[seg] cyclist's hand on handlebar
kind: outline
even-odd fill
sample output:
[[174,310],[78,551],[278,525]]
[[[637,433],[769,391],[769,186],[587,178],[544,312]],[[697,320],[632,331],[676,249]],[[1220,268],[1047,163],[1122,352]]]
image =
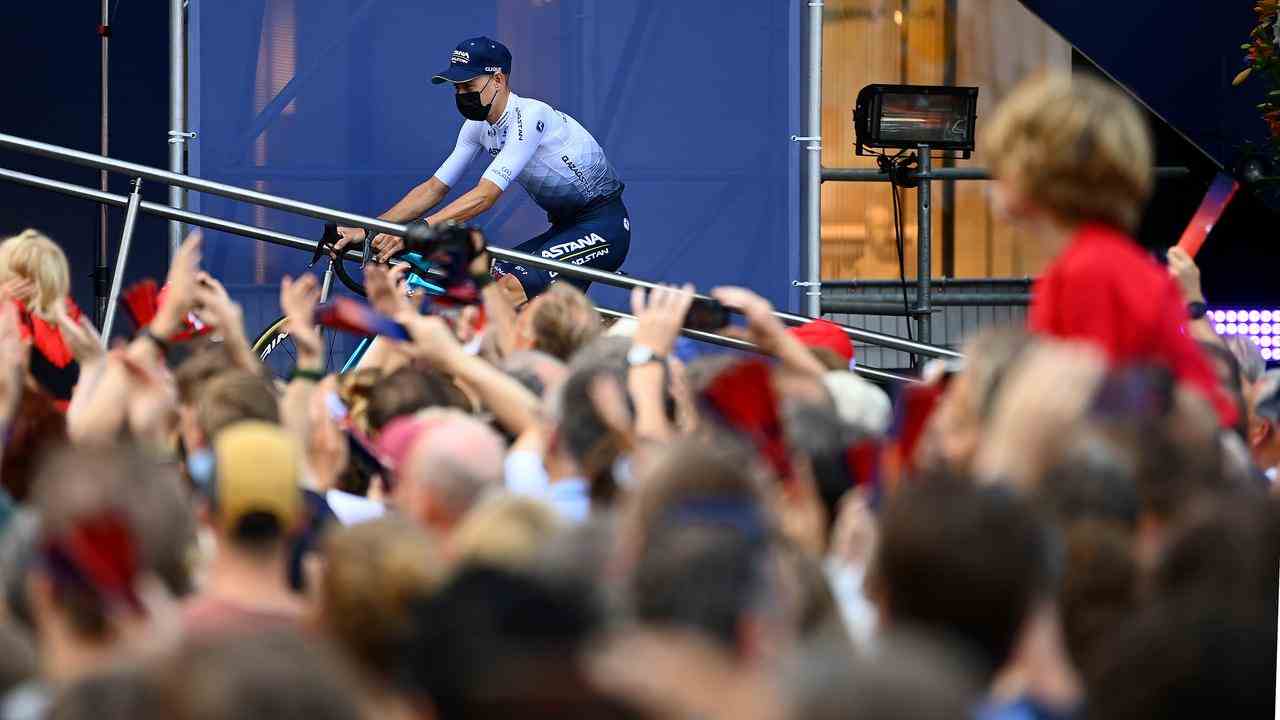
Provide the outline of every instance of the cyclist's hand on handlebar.
[[403,238],[396,236],[383,233],[374,237],[373,242],[373,248],[376,253],[376,258],[378,262],[384,263],[388,261],[405,247]]
[[348,227],[338,227],[337,229],[340,239],[334,244],[334,254],[338,253],[352,245],[359,245],[364,239],[366,233],[363,229]]

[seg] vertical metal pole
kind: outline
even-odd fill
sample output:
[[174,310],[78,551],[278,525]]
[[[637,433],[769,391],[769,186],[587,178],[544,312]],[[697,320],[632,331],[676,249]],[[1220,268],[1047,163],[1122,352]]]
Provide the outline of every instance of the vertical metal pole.
[[335,271],[334,268],[334,259],[330,258],[325,272],[323,276],[321,292],[319,300],[320,303],[325,303],[329,298]]
[[[170,69],[170,96],[169,171],[176,173],[185,173],[184,160],[186,136],[185,111],[186,92],[185,63],[186,48],[185,37],[185,0],[170,0],[170,53],[169,57]],[[170,261],[174,257],[182,240],[183,228],[180,222],[170,221],[168,231]],[[185,190],[171,184],[168,195],[169,205],[177,209],[185,209]]]
[[929,145],[920,145],[918,149],[919,157],[919,170],[924,177],[920,180],[918,191],[917,225],[918,229],[917,309],[923,313],[918,317],[918,329],[917,340],[925,345],[931,343],[931,254],[932,250],[931,193],[931,180],[928,176],[932,170],[932,165]]
[[[100,154],[105,157],[109,156],[109,63],[110,13],[109,0],[101,0],[101,11],[99,31],[100,45]],[[108,244],[107,205],[99,205],[99,234],[97,250],[97,260],[94,276],[95,300],[95,322],[101,328],[106,315],[107,299],[107,283],[109,248]],[[100,190],[108,193],[108,171],[100,170]]]
[[805,313],[812,317],[820,316],[821,284],[821,183],[822,143],[821,131],[822,97],[822,44],[824,4],[822,0],[808,0],[808,109],[805,133],[808,137],[806,148],[807,155],[806,198],[806,252],[807,260]]
[[102,333],[102,339],[105,347],[109,342],[118,304],[125,267],[142,197],[142,178],[135,178],[132,182],[133,187],[127,207],[119,251],[116,262],[111,287],[108,297],[106,313]]

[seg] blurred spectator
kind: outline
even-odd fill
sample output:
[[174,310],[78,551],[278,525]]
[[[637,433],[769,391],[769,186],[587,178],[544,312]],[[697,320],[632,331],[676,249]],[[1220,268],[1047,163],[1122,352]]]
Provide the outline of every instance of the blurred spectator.
[[544,352],[536,351],[520,351],[507,356],[502,363],[502,369],[517,379],[540,398],[544,398],[557,390],[567,377],[569,371],[564,361]]
[[164,700],[164,716],[176,720],[230,720],[234,718],[269,717],[279,720],[357,720],[370,710],[352,676],[350,668],[324,644],[283,630],[245,635],[213,635],[191,641],[176,655],[158,667],[158,680]]
[[177,641],[169,595],[160,579],[156,563],[183,551],[182,538],[139,527],[139,521],[154,520],[151,509],[128,507],[139,498],[138,487],[156,488],[146,476],[161,471],[147,456],[126,447],[108,450],[77,448],[54,453],[42,465],[33,488],[33,505],[41,517],[28,561],[8,571],[25,570],[25,585],[19,605],[10,591],[10,609],[30,618],[40,662],[40,680],[5,698],[5,712],[27,717],[15,705],[32,712],[66,686],[125,662],[133,662],[165,650]]
[[23,387],[14,416],[14,422],[7,428],[8,436],[0,463],[0,476],[4,489],[14,501],[21,502],[27,498],[35,471],[46,454],[64,445],[68,440],[66,417],[58,408],[55,399],[37,386],[28,384]]
[[190,424],[184,427],[183,441],[189,455],[199,449],[208,447],[221,430],[237,422],[248,420],[255,420],[277,424],[281,421],[276,390],[260,376],[240,370],[230,369],[212,376],[201,386],[195,399],[194,411]]
[[167,717],[164,698],[156,678],[141,666],[125,666],[83,678],[58,694],[48,712],[48,720],[162,720]]
[[546,545],[561,528],[560,519],[552,508],[532,499],[510,495],[497,495],[480,502],[465,515],[449,538],[449,554],[452,561],[461,564],[475,564],[515,570],[529,570]]
[[841,421],[849,425],[860,429],[871,435],[882,436],[890,429],[892,418],[892,404],[887,393],[881,388],[851,372],[840,370],[826,372],[822,377],[822,383],[829,394]]
[[983,139],[983,155],[991,158],[998,206],[1032,235],[1053,259],[1036,284],[1028,319],[1029,328],[1043,335],[1092,343],[1105,353],[1110,363],[1155,362],[1167,365],[1179,379],[1189,383],[1214,402],[1224,426],[1236,422],[1236,413],[1217,391],[1210,369],[1186,333],[1187,309],[1177,285],[1131,238],[1154,186],[1151,134],[1136,104],[1119,89],[1086,75],[1057,72],[1042,74],[1025,82],[1006,98],[988,123]]
[[411,630],[410,607],[415,600],[429,596],[443,579],[443,560],[437,547],[422,529],[404,519],[386,518],[337,530],[326,537],[323,577],[319,587],[318,618],[323,629],[360,669],[360,677],[382,718],[406,711],[393,687],[396,654]]
[[1032,343],[1031,335],[1019,330],[1001,328],[981,331],[966,341],[964,348],[965,360],[957,367],[950,368],[943,394],[935,411],[929,419],[928,434],[921,447],[922,462],[936,470],[947,468],[958,473],[971,473],[978,449],[983,445],[984,433],[993,413],[998,392],[1010,371]]
[[24,338],[30,339],[34,351],[31,356],[30,372],[40,387],[65,406],[78,379],[81,369],[72,348],[63,336],[62,323],[67,322],[78,328],[91,327],[70,298],[70,270],[66,256],[58,245],[37,230],[28,229],[17,235],[0,241],[0,295],[18,306],[21,319],[20,329]]
[[977,489],[960,480],[936,480],[900,490],[886,511],[869,591],[880,605],[880,614],[889,624],[935,633],[962,644],[972,655],[972,665],[985,681],[1010,659],[1019,635],[1048,581],[1046,532],[1028,505],[1003,488]]
[[536,350],[566,362],[581,348],[602,333],[601,317],[590,299],[579,290],[565,283],[556,283],[545,292],[529,301],[516,320],[514,350]]
[[367,413],[370,430],[375,434],[382,430],[392,419],[404,415],[410,415],[432,407],[468,409],[470,404],[454,384],[438,372],[408,367],[404,367],[379,380],[370,392]]
[[439,717],[501,718],[612,718],[633,717],[621,704],[603,696],[588,683],[578,658],[600,624],[599,609],[591,606],[581,594],[523,574],[477,566],[462,567],[439,591],[414,608],[415,634],[406,645],[399,668],[403,686]]
[[289,537],[303,522],[304,505],[299,484],[301,477],[301,456],[296,441],[277,426],[260,421],[245,420],[225,428],[214,437],[213,446],[204,466],[192,472],[205,501],[205,520],[217,542],[202,588],[183,606],[183,621],[188,631],[197,634],[259,631],[296,625],[305,607],[288,584]]
[[485,424],[457,410],[434,410],[421,418],[402,465],[397,468],[392,500],[399,511],[428,530],[443,537],[449,533],[484,495],[502,487],[505,446],[501,438]]
[[854,365],[854,349],[852,341],[847,333],[837,325],[824,319],[815,319],[803,325],[790,328],[789,332],[813,352],[828,370],[850,370]]
[[1249,428],[1247,437],[1251,453],[1258,468],[1266,472],[1269,479],[1275,483],[1275,469],[1280,463],[1280,371],[1272,370],[1263,375],[1252,392],[1252,401],[1249,414]]
[[873,656],[858,656],[845,644],[836,639],[828,639],[808,645],[789,666],[783,678],[785,717],[791,720],[939,720],[972,716],[970,709],[978,696],[974,683],[959,660],[927,637],[913,637],[902,633],[885,639]]

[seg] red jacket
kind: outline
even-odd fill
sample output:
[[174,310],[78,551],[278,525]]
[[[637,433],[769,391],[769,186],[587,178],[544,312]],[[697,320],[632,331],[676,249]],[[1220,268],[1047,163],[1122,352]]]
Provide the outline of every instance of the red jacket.
[[1145,361],[1166,364],[1180,380],[1200,390],[1214,405],[1224,426],[1234,425],[1238,411],[1219,386],[1214,371],[1186,330],[1186,307],[1175,284],[1166,271],[1126,234],[1104,225],[1084,225],[1036,283],[1028,318],[1029,330],[1052,337],[1092,342],[1106,352],[1113,366]]

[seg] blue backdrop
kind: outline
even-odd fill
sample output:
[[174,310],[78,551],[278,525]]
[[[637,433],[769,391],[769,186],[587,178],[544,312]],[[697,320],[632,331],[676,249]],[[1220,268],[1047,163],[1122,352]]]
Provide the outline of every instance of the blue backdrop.
[[[749,285],[783,308],[792,306],[791,280],[798,277],[797,151],[789,140],[798,123],[799,3],[773,0],[727,0],[699,4],[661,0],[485,0],[449,4],[398,0],[191,0],[190,119],[200,139],[192,145],[191,172],[198,176],[370,215],[382,212],[414,185],[429,177],[452,148],[461,122],[449,88],[428,84],[459,40],[484,33],[509,45],[514,57],[511,85],[518,94],[541,99],[577,118],[596,136],[624,181],[634,234],[624,273],[649,279],[695,282],[701,290],[724,283]],[[251,318],[275,312],[273,287],[282,273],[300,272],[308,257],[297,251],[259,247],[247,238],[212,235],[206,265],[238,287]],[[546,218],[515,184],[494,209],[479,219],[495,244],[511,247],[547,228]],[[193,194],[193,209],[308,237],[319,236],[320,222]],[[625,308],[625,293],[596,286],[591,293],[606,306]],[[474,185],[484,167],[479,159],[454,195]]]

